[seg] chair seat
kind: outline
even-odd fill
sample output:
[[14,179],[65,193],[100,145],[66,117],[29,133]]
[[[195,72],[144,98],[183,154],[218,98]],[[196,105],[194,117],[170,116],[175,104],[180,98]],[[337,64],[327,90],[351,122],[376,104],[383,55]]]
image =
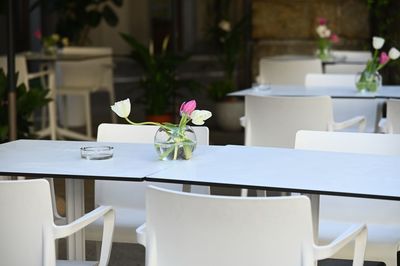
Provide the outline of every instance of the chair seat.
[[[368,244],[366,248],[366,255],[365,259],[371,261],[382,261],[384,258],[393,257],[394,260],[399,246],[400,224],[372,224],[368,223]],[[345,231],[352,223],[328,220],[320,220],[319,229],[319,244],[326,244],[330,242],[339,234]],[[351,248],[345,248],[333,256],[336,258],[352,257],[353,252]],[[394,262],[385,265],[395,265],[395,259]]]
[[[139,210],[124,208],[115,208],[115,225],[113,237],[113,242],[128,243],[137,243],[136,236],[136,228],[143,224],[145,220],[145,211],[138,209]],[[87,227],[85,232],[85,236],[87,240],[97,241],[101,241],[102,234],[102,230],[103,222],[101,218],[92,224]]]
[[94,266],[98,265],[98,262],[96,261],[77,261],[61,260],[57,260],[56,262],[56,266]]

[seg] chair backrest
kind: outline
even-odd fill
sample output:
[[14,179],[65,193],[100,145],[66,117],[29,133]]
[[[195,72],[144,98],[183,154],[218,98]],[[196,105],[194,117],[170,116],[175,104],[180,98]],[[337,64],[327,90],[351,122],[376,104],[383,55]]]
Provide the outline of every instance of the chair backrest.
[[343,60],[343,62],[339,62],[332,64],[325,64],[325,73],[334,74],[355,74],[363,71],[368,60],[372,59],[372,55],[370,51],[359,51],[333,50],[332,55],[340,60]]
[[330,125],[333,121],[331,98],[329,96],[307,97],[266,97],[246,96],[245,107],[246,126],[245,127],[245,145],[256,146],[284,147],[293,148],[295,141],[295,135],[297,131],[302,129],[315,130],[329,130]]
[[[144,209],[145,205],[145,190],[148,185],[153,183],[147,182],[135,183],[95,180],[95,201],[96,205],[110,205],[122,207],[127,207],[131,208]],[[115,142],[138,143],[154,143],[154,136],[159,127],[158,126],[144,125],[139,125],[135,126],[127,124],[110,124],[104,123],[99,125],[98,130],[97,141],[102,142]],[[193,127],[196,134],[197,144],[202,145],[208,145],[209,141],[209,131],[207,127]],[[172,184],[154,183],[156,186],[160,186],[176,190],[182,190],[182,185],[178,184]],[[154,151],[156,157],[156,151]]]
[[147,209],[146,224],[146,266],[159,266],[170,265],[181,266],[228,265],[232,266],[253,265],[313,265],[313,251],[312,247],[313,239],[310,204],[309,200],[306,196],[288,197],[251,198],[247,197],[233,197],[201,195],[169,191],[152,187],[148,187],[146,205]]
[[55,263],[55,247],[54,238],[51,239],[53,220],[49,183],[43,179],[37,179],[35,180],[0,181],[0,217],[1,222],[0,231],[0,257],[1,265],[29,265],[36,266],[49,265],[45,263],[46,258]]
[[387,102],[387,121],[388,133],[396,134],[400,134],[400,100],[396,99],[389,99]]
[[261,84],[292,85],[303,85],[306,74],[311,73],[322,73],[322,64],[319,59],[311,58],[300,58],[296,57],[292,58],[280,57],[271,57],[269,58],[261,58],[259,65],[259,78]]
[[113,69],[112,48],[106,47],[65,47],[60,52],[61,54],[70,55],[78,55],[83,57],[88,56],[100,56],[95,58],[82,60],[58,61],[56,65],[57,77],[57,86],[64,87],[90,87],[93,91],[98,90],[114,91],[113,78]]
[[372,59],[372,55],[370,51],[366,51],[346,50],[332,50],[331,52],[333,56],[340,59],[344,59],[345,62],[365,62],[365,64],[368,60]]
[[[365,117],[367,121],[366,130],[368,132],[374,132],[376,127],[379,104],[383,101],[375,99],[355,99],[335,98],[332,99],[333,105],[334,120],[340,122],[361,115]],[[355,91],[356,89],[355,84],[356,78],[356,74],[307,74],[305,81],[305,86],[309,89],[315,89],[334,88]],[[354,128],[345,129],[348,131],[353,131],[358,129]]]
[[[16,55],[15,58],[15,71],[19,73],[18,74],[17,86],[23,83],[29,91],[28,73],[28,69],[25,56],[21,55]],[[7,57],[5,56],[0,56],[0,69],[1,67],[6,75],[8,70],[7,67]]]
[[[296,149],[342,152],[384,155],[400,155],[400,135],[363,133],[337,132],[299,131],[296,135]],[[364,199],[344,197],[325,196],[321,196],[320,203],[320,218],[323,219],[337,220],[366,223],[371,222],[377,222],[387,224],[398,224],[400,217],[400,203],[393,201]],[[362,165],[359,170],[362,171]]]
[[346,87],[350,89],[355,89],[356,74],[307,74],[305,78],[305,86],[308,87]]

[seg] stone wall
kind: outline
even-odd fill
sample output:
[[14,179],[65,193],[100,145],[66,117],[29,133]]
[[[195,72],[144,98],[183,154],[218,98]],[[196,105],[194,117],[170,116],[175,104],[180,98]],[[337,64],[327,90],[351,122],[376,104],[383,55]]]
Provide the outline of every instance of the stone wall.
[[274,55],[289,54],[313,54],[315,50],[315,42],[316,36],[315,29],[318,17],[323,17],[328,19],[328,25],[331,30],[339,35],[341,42],[333,47],[334,49],[345,50],[364,50],[369,49],[369,40],[370,36],[367,0],[252,0],[252,23],[253,57],[252,64],[254,77],[258,71],[258,62],[261,57]]

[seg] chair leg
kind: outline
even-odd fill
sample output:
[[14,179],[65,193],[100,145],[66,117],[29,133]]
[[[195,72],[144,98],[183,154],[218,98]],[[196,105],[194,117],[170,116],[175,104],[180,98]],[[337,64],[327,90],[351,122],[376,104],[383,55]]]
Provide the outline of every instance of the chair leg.
[[86,134],[90,139],[92,136],[92,127],[91,114],[90,97],[90,93],[86,93],[84,96],[85,104],[84,102],[85,107],[86,125]]

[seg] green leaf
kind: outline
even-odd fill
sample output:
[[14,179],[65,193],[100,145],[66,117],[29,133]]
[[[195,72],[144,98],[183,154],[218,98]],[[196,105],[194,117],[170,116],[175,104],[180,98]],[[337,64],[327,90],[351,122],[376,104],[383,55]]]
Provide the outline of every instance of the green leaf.
[[101,13],[97,11],[93,10],[87,13],[87,22],[89,26],[93,27],[97,27],[99,24],[101,20]]
[[112,0],[112,1],[116,6],[121,7],[123,4],[123,0]]
[[107,5],[105,5],[103,9],[103,16],[108,25],[114,27],[118,24],[118,18],[114,11]]

